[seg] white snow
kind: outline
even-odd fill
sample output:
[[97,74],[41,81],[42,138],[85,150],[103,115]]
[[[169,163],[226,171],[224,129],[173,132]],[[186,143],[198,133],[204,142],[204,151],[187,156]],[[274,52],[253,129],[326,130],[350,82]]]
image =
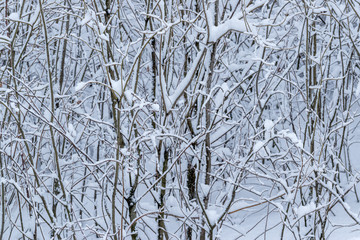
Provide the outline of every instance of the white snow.
[[216,153],[221,157],[225,159],[228,158],[230,158],[232,154],[232,152],[229,148],[223,147],[219,147],[221,148],[216,149]]
[[[176,102],[184,92],[189,85],[193,78],[197,69],[198,69],[198,65],[206,52],[206,48],[202,48],[195,59],[194,60],[191,67],[186,76],[180,83],[173,92],[168,98],[166,97],[166,105],[168,105],[166,107],[168,111],[173,107]],[[165,84],[164,77],[162,77],[163,83],[162,82],[163,88],[163,92],[167,93]],[[167,102],[167,98],[171,102]]]
[[207,196],[209,194],[210,186],[205,184],[201,184],[201,188],[204,196]]
[[109,41],[109,36],[108,35],[103,33],[104,34],[100,34],[99,37],[100,38],[105,41]]
[[151,104],[151,107],[153,111],[158,112],[160,111],[160,106],[157,104]]
[[111,80],[111,84],[112,88],[117,94],[121,95],[123,91],[124,85],[124,83],[120,80]]
[[230,72],[233,72],[241,69],[242,67],[242,65],[234,63],[231,63],[231,64],[227,66]]
[[355,93],[356,97],[359,97],[360,93],[360,81],[358,81],[358,82]]
[[31,16],[29,23],[31,25],[33,25],[37,20],[40,13],[40,5],[37,5],[37,6],[34,12]]
[[[217,93],[214,97],[215,108],[219,108],[222,104],[224,100],[225,93],[226,93],[228,89],[225,88],[225,91],[221,86],[220,88],[217,92]],[[224,84],[226,84],[225,82]]]
[[207,215],[211,225],[217,224],[216,223],[218,220],[219,216],[218,212],[214,209],[208,209],[206,212]]
[[41,198],[39,195],[35,195],[33,198],[33,200],[37,203],[42,203],[42,199]]
[[228,20],[222,24],[221,24],[217,26],[209,26],[209,42],[215,42],[219,39],[224,35],[230,31],[236,31],[246,33],[252,33],[252,28],[254,28],[251,24],[247,23],[247,25],[244,20],[237,19],[233,17],[233,18]]
[[132,103],[134,99],[133,95],[133,91],[131,90],[126,90],[124,93],[124,94],[126,98],[129,103]]
[[260,141],[256,141],[254,145],[253,150],[255,152],[259,151],[264,145],[264,142]]
[[78,82],[75,87],[75,90],[76,92],[82,90],[85,86],[87,83],[88,82]]
[[13,21],[19,21],[20,19],[19,13],[18,12],[14,12],[10,14],[8,18]]
[[274,124],[272,120],[266,119],[265,119],[264,123],[264,127],[266,131],[270,131],[274,126]]
[[77,132],[74,127],[73,124],[69,123],[68,126],[68,132],[69,132],[71,137],[70,139],[74,140],[76,138],[77,134]]
[[95,13],[92,11],[87,11],[85,14],[84,18],[81,20],[80,25],[84,25],[88,23],[94,19],[96,19]]
[[10,105],[12,109],[15,113],[18,113],[19,112],[19,108],[17,107],[15,103],[11,102]]
[[[61,238],[92,239],[109,239],[116,231],[128,240],[137,232],[137,239],[157,239],[160,217],[162,213],[169,238],[184,239],[192,226],[192,239],[199,238],[203,227],[206,233],[213,227],[213,239],[280,239],[283,230],[283,239],[319,238],[323,227],[312,218],[327,220],[324,231],[326,240],[358,239],[360,227],[355,221],[360,221],[359,185],[360,153],[360,85],[355,48],[360,36],[358,32],[360,6],[359,2],[313,0],[305,11],[297,5],[298,1],[239,0],[219,1],[219,9],[215,9],[216,1],[207,0],[196,13],[196,1],[182,1],[180,8],[174,5],[180,1],[155,1],[151,8],[139,1],[113,1],[110,10],[86,1],[72,1],[50,0],[40,8],[40,1],[25,1],[9,6],[9,16],[2,11],[0,46],[2,60],[0,86],[0,151],[4,176],[0,180],[5,187],[6,208],[3,239],[28,238],[48,239],[59,233]],[[321,95],[321,120],[308,108],[317,95]],[[112,96],[123,97],[113,113]],[[64,59],[64,80],[61,89],[57,80],[60,75]],[[60,195],[53,192],[60,173]],[[131,219],[129,207],[135,202],[135,220]],[[317,77],[318,82],[307,86],[310,74]],[[51,111],[51,91],[56,99],[56,109]],[[211,171],[207,174],[207,155],[210,150]],[[210,66],[213,48],[216,62],[213,70]],[[310,120],[316,121],[316,128],[309,133]],[[49,70],[52,74],[54,86],[50,92]],[[215,11],[219,12],[218,27],[214,22]],[[117,74],[109,79],[109,67]],[[195,196],[190,194],[195,180]],[[306,30],[306,19],[313,21]],[[210,176],[210,183],[205,184],[206,176]],[[169,162],[164,161],[167,149]],[[309,145],[313,137],[315,148]],[[316,185],[321,186],[321,192],[316,191]],[[15,62],[10,61],[13,51]],[[136,225],[133,233],[130,224]]]
[[299,207],[294,209],[295,211],[295,212],[298,216],[299,217],[303,216],[312,212],[316,209],[316,206],[314,202],[311,202],[310,204],[303,206],[299,206]]
[[301,148],[303,147],[303,145],[301,141],[296,135],[295,133],[291,132],[287,129],[288,130],[283,130],[278,132],[278,134],[279,136],[284,138],[288,138],[297,146]]

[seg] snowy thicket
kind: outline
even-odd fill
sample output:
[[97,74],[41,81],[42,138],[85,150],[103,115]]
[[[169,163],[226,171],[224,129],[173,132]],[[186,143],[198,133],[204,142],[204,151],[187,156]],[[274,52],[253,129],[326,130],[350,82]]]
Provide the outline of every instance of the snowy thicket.
[[360,2],[356,0],[40,0],[1,0],[0,8],[0,239],[209,239],[348,239],[360,230],[359,196],[356,188],[359,182],[359,106],[360,84]]

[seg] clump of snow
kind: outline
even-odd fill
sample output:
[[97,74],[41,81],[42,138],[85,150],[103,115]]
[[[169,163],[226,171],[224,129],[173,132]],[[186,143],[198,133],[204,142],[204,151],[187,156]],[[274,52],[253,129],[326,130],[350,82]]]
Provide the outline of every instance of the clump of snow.
[[126,90],[124,93],[127,101],[130,103],[132,103],[134,98],[133,96],[133,92],[130,90]]
[[273,123],[274,122],[268,119],[267,118],[264,122],[265,134],[265,138],[266,140],[270,138],[273,134],[274,131],[273,128],[275,124]]
[[160,110],[160,106],[157,104],[151,104],[151,107],[153,111],[159,112]]
[[301,148],[303,147],[303,145],[301,141],[296,135],[295,133],[291,132],[288,131],[290,130],[283,130],[278,133],[280,137],[287,138],[288,138],[297,146]]
[[250,22],[246,24],[244,20],[242,19],[238,19],[234,17],[230,19],[219,25],[220,26],[209,25],[209,42],[215,42],[224,35],[231,30],[234,31],[246,33],[247,32],[251,32],[251,29],[247,27],[247,25],[251,26]]
[[130,156],[131,154],[131,153],[128,148],[121,148],[120,151],[122,155],[126,156]]
[[292,192],[288,190],[288,194],[285,195],[284,200],[286,202],[292,202],[294,199],[295,195],[295,191]]
[[219,216],[218,212],[214,209],[208,209],[206,212],[206,213],[211,225],[212,225],[216,224],[217,220],[218,220]]
[[264,145],[264,142],[260,141],[256,141],[255,146],[254,144],[253,151],[255,152],[259,151]]
[[300,217],[310,213],[314,211],[315,209],[316,211],[316,206],[314,202],[312,202],[309,204],[304,206],[300,206],[300,207],[294,209],[296,214],[297,214],[298,217]]
[[84,25],[88,23],[88,22],[92,20],[91,14],[88,12],[85,14],[85,16],[80,23],[80,25]]
[[19,108],[17,108],[16,104],[12,102],[11,101],[10,105],[15,112],[18,113],[19,112]]
[[274,125],[273,121],[272,121],[268,119],[267,118],[264,122],[264,126],[265,130],[270,131],[274,126]]
[[99,31],[100,33],[104,33],[106,30],[106,26],[104,25],[100,22],[98,22]]
[[76,138],[77,134],[77,133],[74,127],[70,122],[68,125],[68,131],[71,137],[69,138],[72,140],[74,140]]
[[219,212],[217,210],[214,206],[210,206],[209,209],[206,210],[206,214],[209,220],[211,225],[217,224],[216,223],[218,220],[220,216]]
[[229,87],[227,83],[225,81],[221,86],[221,87],[224,92],[225,93],[229,91]]
[[94,11],[88,11],[86,12],[84,17],[80,23],[80,25],[84,25],[87,24],[93,20],[96,19],[96,15]]
[[116,80],[111,80],[111,84],[112,88],[117,94],[121,95],[123,91],[123,86],[124,86],[121,80],[115,81]]
[[99,37],[100,38],[103,40],[108,41],[109,41],[109,36],[106,34],[100,34]]
[[82,90],[87,83],[88,82],[78,82],[75,87],[75,91],[79,91]]
[[15,13],[11,13],[8,17],[10,20],[15,21],[19,21],[20,19],[19,13],[17,12],[13,12]]
[[189,85],[195,75],[196,72],[198,68],[198,64],[203,58],[206,52],[206,48],[202,48],[195,59],[194,60],[192,66],[188,72],[186,76],[179,84],[174,91],[172,95],[169,96],[167,93],[166,86],[165,77],[163,76],[163,72],[161,72],[161,73],[163,77],[161,77],[161,86],[162,90],[165,95],[164,98],[165,104],[167,111],[169,111],[177,101],[183,93],[184,91]]
[[170,207],[174,207],[178,206],[178,203],[175,197],[171,195],[168,197],[168,201],[167,202]]

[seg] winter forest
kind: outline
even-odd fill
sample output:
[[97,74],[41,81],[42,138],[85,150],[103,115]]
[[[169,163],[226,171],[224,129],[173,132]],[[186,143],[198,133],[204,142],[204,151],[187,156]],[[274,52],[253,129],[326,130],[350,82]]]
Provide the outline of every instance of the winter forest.
[[317,240],[360,239],[360,117],[360,0],[0,0],[0,239],[80,240],[84,239],[143,240],[197,239],[202,240],[229,239],[252,240]]

